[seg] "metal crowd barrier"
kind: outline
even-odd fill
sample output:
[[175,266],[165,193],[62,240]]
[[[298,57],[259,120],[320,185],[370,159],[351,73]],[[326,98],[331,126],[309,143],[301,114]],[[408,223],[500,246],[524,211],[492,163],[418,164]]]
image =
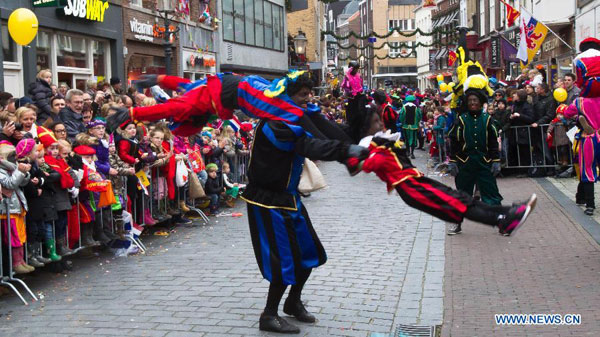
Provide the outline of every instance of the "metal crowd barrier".
[[[26,306],[28,303],[17,289],[11,282],[14,282],[22,285],[25,290],[30,294],[34,301],[37,301],[37,297],[33,293],[24,281],[15,277],[12,263],[13,257],[12,253],[13,249],[11,241],[12,241],[12,230],[8,198],[4,198],[2,203],[6,208],[7,245],[8,263],[8,274],[5,275],[3,266],[4,262],[2,254],[3,254],[3,249],[2,247],[4,239],[2,235],[4,231],[0,229],[0,285],[4,285],[10,288],[21,300]],[[25,243],[23,246],[23,258],[26,259],[27,253]]]
[[[554,145],[554,152],[549,148],[546,139],[547,131],[549,124],[542,124],[535,128],[531,126],[510,126],[509,131],[501,134],[501,151],[504,155],[506,168],[557,168],[559,159],[559,147]],[[571,141],[569,144],[563,146],[567,147],[568,159],[568,166],[573,165],[573,154],[571,148]],[[525,144],[519,144],[520,138],[519,131],[524,129],[527,136]],[[528,164],[526,159],[530,159]],[[521,150],[526,149],[524,153]],[[539,138],[536,134],[539,133]]]

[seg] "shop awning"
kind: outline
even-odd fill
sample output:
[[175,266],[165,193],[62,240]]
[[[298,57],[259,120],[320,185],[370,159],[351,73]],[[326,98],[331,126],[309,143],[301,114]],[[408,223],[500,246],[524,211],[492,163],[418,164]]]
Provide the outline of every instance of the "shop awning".
[[503,37],[501,37],[501,50],[504,61],[519,63],[520,61],[516,56],[518,52],[517,48],[514,46],[507,40]]
[[436,56],[436,60],[442,59],[443,57],[447,56],[448,52],[448,49],[441,49],[439,53]]
[[452,22],[457,19],[459,12],[455,11],[451,13],[441,18],[440,18],[433,22],[432,27],[433,28],[442,27]]

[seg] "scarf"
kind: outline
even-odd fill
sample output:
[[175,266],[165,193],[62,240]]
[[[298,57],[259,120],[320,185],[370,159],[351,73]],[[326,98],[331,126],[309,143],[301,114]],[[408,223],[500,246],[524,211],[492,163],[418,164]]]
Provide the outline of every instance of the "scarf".
[[68,171],[71,169],[64,159],[58,159],[53,157],[49,155],[45,155],[44,158],[46,163],[53,169],[58,172],[61,176],[60,182],[61,184],[61,188],[66,189],[74,187],[74,182],[71,176]]

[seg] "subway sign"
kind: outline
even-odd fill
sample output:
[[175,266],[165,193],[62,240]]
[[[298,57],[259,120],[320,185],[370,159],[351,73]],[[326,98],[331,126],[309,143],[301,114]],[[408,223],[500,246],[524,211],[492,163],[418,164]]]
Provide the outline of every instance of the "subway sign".
[[105,12],[109,7],[108,1],[98,0],[67,0],[65,5],[62,10],[65,16],[79,18],[88,20],[93,21],[104,22],[104,16]]

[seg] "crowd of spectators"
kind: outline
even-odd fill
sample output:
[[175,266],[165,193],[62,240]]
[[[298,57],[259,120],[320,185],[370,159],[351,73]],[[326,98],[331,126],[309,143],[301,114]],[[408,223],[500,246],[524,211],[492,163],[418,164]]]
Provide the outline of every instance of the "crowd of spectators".
[[[133,247],[127,239],[147,227],[163,222],[179,225],[192,223],[186,216],[193,207],[202,208],[207,215],[218,215],[221,206],[232,207],[244,186],[241,181],[246,168],[253,127],[252,120],[240,123],[215,120],[194,137],[180,137],[172,134],[165,121],[154,123],[131,122],[108,134],[105,119],[119,107],[148,106],[158,104],[150,91],[142,93],[132,89],[125,91],[118,77],[102,83],[87,81],[86,90],[71,89],[64,83],[54,84],[51,70],[41,70],[28,88],[28,96],[16,97],[7,92],[0,92],[0,185],[5,202],[0,205],[0,217],[3,229],[2,242],[5,252],[10,245],[12,256],[12,269],[17,273],[27,273],[49,264],[59,263],[76,250],[94,252],[95,247]],[[194,200],[188,197],[190,183],[177,183],[177,176],[183,173],[197,175],[202,197]]]

